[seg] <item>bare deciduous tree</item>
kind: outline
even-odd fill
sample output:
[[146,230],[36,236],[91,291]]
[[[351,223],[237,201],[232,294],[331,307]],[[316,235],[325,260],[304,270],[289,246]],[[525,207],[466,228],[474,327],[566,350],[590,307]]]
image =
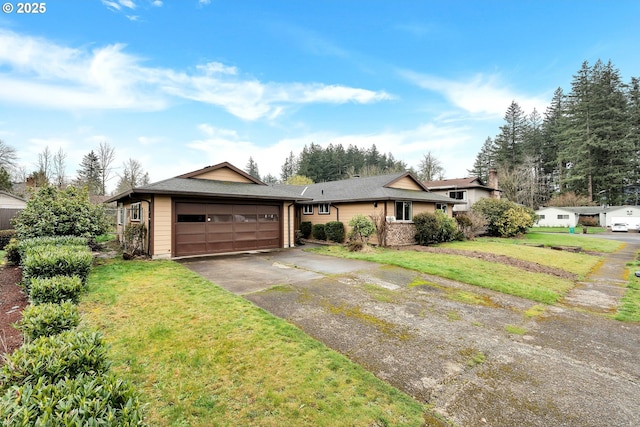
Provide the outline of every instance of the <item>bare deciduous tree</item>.
[[113,163],[115,160],[115,148],[111,146],[108,142],[104,141],[100,143],[97,154],[100,163],[101,169],[101,187],[102,195],[106,195],[106,190],[107,182],[111,177],[111,173],[113,169]]
[[0,167],[1,167],[8,171],[12,171],[17,165],[17,156],[16,152],[14,148],[6,144],[4,141],[0,140]]
[[429,151],[424,155],[422,160],[420,161],[418,175],[421,180],[426,181],[440,180],[444,178],[445,171],[439,159],[438,159]]
[[123,164],[123,172],[119,175],[120,179],[117,189],[117,193],[125,192],[143,185],[147,185],[150,181],[149,174],[145,172],[140,162],[134,159],[130,158]]
[[53,169],[54,179],[55,183],[58,188],[63,188],[66,182],[65,176],[66,174],[66,155],[61,146],[53,157]]

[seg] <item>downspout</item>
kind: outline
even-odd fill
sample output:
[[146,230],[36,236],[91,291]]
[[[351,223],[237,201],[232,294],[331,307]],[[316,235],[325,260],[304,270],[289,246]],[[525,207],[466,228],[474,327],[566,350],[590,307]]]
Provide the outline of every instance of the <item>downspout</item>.
[[288,241],[288,247],[291,248],[291,207],[295,204],[293,203],[292,203],[287,206],[288,219],[287,217],[287,221]]
[[336,209],[336,221],[339,221],[339,208],[335,205],[329,205],[332,206]]

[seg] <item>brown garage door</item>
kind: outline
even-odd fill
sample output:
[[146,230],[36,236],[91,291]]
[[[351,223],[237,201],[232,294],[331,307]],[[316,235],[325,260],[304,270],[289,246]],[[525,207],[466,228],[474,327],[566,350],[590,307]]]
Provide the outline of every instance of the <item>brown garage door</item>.
[[280,206],[276,205],[256,205],[198,203],[176,202],[174,225],[175,241],[175,256],[198,255],[248,250],[278,248],[282,246],[281,241]]

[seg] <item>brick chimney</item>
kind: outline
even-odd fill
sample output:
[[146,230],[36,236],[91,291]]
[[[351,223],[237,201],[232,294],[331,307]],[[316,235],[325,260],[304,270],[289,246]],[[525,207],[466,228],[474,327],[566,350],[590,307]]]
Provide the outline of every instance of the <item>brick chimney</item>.
[[500,194],[499,187],[497,170],[495,168],[491,168],[489,171],[488,183],[488,187],[492,189],[491,194],[491,198],[500,199]]

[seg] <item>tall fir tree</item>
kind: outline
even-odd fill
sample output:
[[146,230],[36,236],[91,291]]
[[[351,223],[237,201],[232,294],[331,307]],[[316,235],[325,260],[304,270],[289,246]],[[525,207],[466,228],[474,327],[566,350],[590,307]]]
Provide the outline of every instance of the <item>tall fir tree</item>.
[[517,102],[512,101],[504,116],[505,124],[500,127],[500,132],[495,139],[495,158],[497,165],[511,169],[515,168],[524,162],[525,155],[525,140],[528,129],[528,121],[525,113]]
[[245,167],[245,172],[246,172],[253,177],[259,180],[261,179],[260,177],[258,164],[254,161],[254,159],[250,156],[247,164]]
[[77,172],[77,180],[79,184],[88,188],[89,194],[101,194],[101,175],[102,171],[98,157],[93,150],[84,156],[80,165],[80,168]]
[[479,178],[486,184],[488,184],[489,172],[495,165],[494,156],[495,158],[495,145],[494,141],[491,137],[487,137],[475,159],[472,169],[468,170],[469,174]]

